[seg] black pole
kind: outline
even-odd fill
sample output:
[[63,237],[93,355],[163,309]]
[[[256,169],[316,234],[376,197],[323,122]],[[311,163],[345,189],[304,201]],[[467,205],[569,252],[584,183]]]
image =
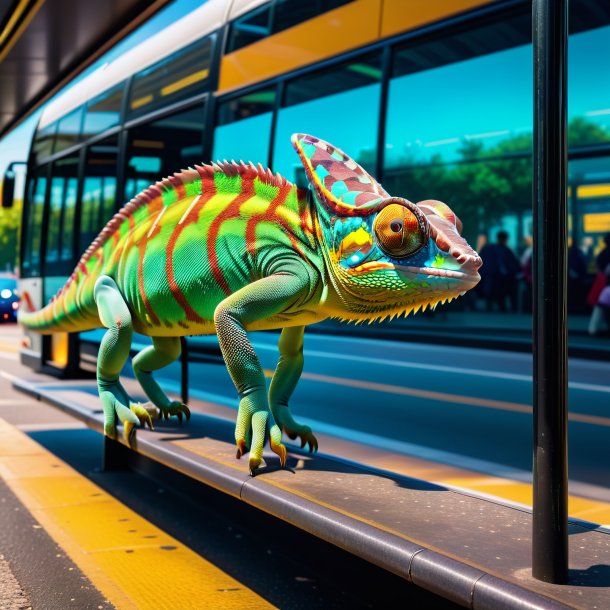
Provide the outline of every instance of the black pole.
[[181,399],[184,404],[188,404],[189,394],[189,373],[188,369],[189,363],[189,357],[188,342],[186,337],[180,337],[181,345],[181,354],[180,358],[181,370]]
[[534,234],[533,281],[534,291],[533,346],[534,368],[534,452],[533,542],[532,553],[533,577],[557,584],[568,582],[567,492],[567,262],[566,183],[567,157],[566,126],[567,0],[533,0],[534,102]]

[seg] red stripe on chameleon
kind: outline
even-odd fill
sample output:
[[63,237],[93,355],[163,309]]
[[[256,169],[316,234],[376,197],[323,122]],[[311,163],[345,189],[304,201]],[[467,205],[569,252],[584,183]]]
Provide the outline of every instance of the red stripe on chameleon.
[[173,255],[178,239],[184,229],[189,225],[197,222],[200,212],[203,207],[216,193],[214,181],[208,177],[202,179],[202,192],[196,204],[189,212],[182,224],[177,224],[174,229],[168,241],[166,248],[166,272],[169,288],[174,298],[186,314],[186,319],[192,322],[200,323],[204,322],[203,318],[192,308],[176,281],[174,272]]
[[241,192],[235,198],[223,211],[214,218],[208,232],[207,250],[208,258],[214,278],[219,286],[228,297],[232,293],[221,270],[218,261],[216,249],[216,242],[222,223],[229,218],[237,216],[241,205],[246,201],[253,196],[253,183],[254,179],[257,175],[256,171],[249,171],[242,174]]
[[290,183],[287,182],[280,186],[278,193],[274,199],[269,204],[267,208],[264,212],[254,215],[249,219],[246,226],[245,235],[246,247],[249,254],[254,255],[256,251],[256,227],[259,222],[266,221],[273,221],[277,220],[276,213],[277,208],[284,203],[292,187]]

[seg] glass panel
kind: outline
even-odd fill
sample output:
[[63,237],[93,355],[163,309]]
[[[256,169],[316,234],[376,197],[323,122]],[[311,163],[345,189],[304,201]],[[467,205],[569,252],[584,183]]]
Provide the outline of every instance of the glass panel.
[[273,33],[277,33],[299,24],[316,16],[334,9],[353,1],[354,0],[309,0],[305,2],[301,0],[276,0],[255,9],[236,19],[231,23],[228,43],[226,52],[230,53],[260,40]]
[[30,226],[26,240],[26,256],[24,262],[24,269],[27,273],[26,276],[33,277],[40,275],[41,247],[41,234],[44,206],[47,187],[47,166],[39,170],[34,189],[28,219]]
[[47,239],[44,265],[46,274],[60,272],[59,268],[49,267],[61,261],[71,264],[73,256],[73,237],[77,186],[78,164],[80,158],[76,155],[61,159],[53,163],[52,171],[47,226]]
[[61,215],[65,184],[65,179],[62,177],[53,176],[51,182],[47,237],[45,265],[59,261],[59,249],[61,225]]
[[276,0],[274,5],[273,22],[273,33],[287,29],[304,21],[348,3],[354,0],[310,0],[308,3],[301,0]]
[[271,30],[270,25],[271,2],[250,12],[238,18],[231,23],[229,36],[229,40],[227,46],[227,53],[237,50],[264,38],[269,35]]
[[133,118],[178,101],[206,91],[209,83],[212,53],[212,42],[211,37],[190,45],[158,63],[144,70],[135,76],[132,87],[128,117]]
[[419,163],[455,161],[531,150],[532,112],[532,72],[530,44],[506,49],[508,45],[527,41],[530,24],[525,18],[514,18],[497,25],[489,26],[418,46],[405,47],[397,50],[389,89],[384,166],[390,170]]
[[84,251],[113,214],[116,204],[117,165],[118,155],[118,138],[114,136],[88,147],[85,165],[83,188],[81,203],[80,252]]
[[203,135],[204,105],[199,105],[193,108],[132,129],[129,134],[126,175],[125,200],[129,200],[153,183],[175,172],[203,161]]
[[84,106],[81,107],[71,112],[59,120],[57,131],[54,153],[60,152],[77,144],[81,141],[80,137],[84,110]]
[[87,106],[84,122],[83,133],[85,138],[95,134],[101,133],[119,124],[123,94],[125,83],[121,83],[100,95],[89,102]]
[[373,172],[377,155],[377,137],[380,106],[380,81],[381,77],[380,56],[375,55],[353,60],[338,67],[322,71],[287,83],[284,105],[278,116],[273,154],[273,169],[291,180],[300,180],[301,165],[290,143],[290,136],[296,132],[305,132],[328,141],[343,150],[369,171]]
[[275,104],[275,89],[267,89],[245,95],[233,100],[220,104],[218,111],[218,118],[214,138],[213,159],[233,159],[260,163],[264,165],[268,164],[270,138],[272,119],[272,114]]
[[610,26],[606,26],[569,36],[568,50],[568,102],[569,124],[568,134],[570,147],[600,144],[610,142],[610,79],[598,77],[607,72],[608,60],[610,56]]
[[41,160],[49,156],[53,153],[54,143],[57,126],[57,122],[55,122],[37,131],[33,146],[34,163],[35,165],[39,164]]

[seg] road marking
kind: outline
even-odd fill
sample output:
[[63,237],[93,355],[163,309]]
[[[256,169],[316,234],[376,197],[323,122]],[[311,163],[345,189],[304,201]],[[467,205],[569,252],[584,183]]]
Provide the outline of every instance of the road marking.
[[[319,382],[380,392],[416,397],[436,401],[453,403],[476,407],[508,411],[531,415],[532,407],[524,404],[445,393],[404,387],[368,381],[351,379],[314,373],[303,372],[301,378]],[[610,418],[571,412],[568,415],[568,420],[586,424],[610,427]]]
[[[532,383],[532,376],[530,375],[468,368],[415,362],[346,354],[304,349],[304,355],[319,358],[325,358],[335,360],[342,360],[411,369],[442,372],[464,375],[511,380]],[[568,388],[605,393],[610,393],[610,385],[606,386],[594,384],[577,382],[568,382]],[[271,351],[278,351],[275,346],[255,341],[253,348]]]
[[54,540],[117,608],[138,610],[166,608],[194,609],[267,608],[273,607],[261,597],[143,518],[87,479],[26,435],[0,419],[0,474],[12,490]]
[[[467,492],[473,490],[476,495],[506,499],[526,507],[531,493],[532,472],[497,463],[368,433],[305,417],[299,416],[297,421],[309,426],[317,433],[357,445],[357,450],[350,459],[354,464],[367,464],[366,458],[363,462],[361,446],[370,447],[385,453],[388,457],[403,456],[411,456],[433,464],[440,464],[454,467],[457,472],[461,471],[461,478],[457,476],[436,478],[432,481]],[[610,489],[574,480],[569,480],[569,488],[575,495],[570,496],[571,507],[578,502],[570,516],[580,518],[580,501],[592,503],[589,506],[602,513],[599,517],[606,523],[610,523]],[[191,394],[199,399],[209,403],[222,405],[231,409],[231,416],[216,413],[214,415],[234,422],[234,415],[237,405],[237,399],[211,392],[194,389]],[[412,476],[426,480],[428,476],[423,472],[420,477],[410,468],[406,471],[396,471],[396,465],[392,464],[386,468],[390,472]],[[179,385],[163,379],[163,385],[172,391],[179,392]],[[345,459],[344,454],[328,454],[335,459]],[[385,468],[380,463],[368,464],[377,468]],[[265,370],[265,376],[270,377],[273,371]],[[469,481],[459,486],[458,481]]]

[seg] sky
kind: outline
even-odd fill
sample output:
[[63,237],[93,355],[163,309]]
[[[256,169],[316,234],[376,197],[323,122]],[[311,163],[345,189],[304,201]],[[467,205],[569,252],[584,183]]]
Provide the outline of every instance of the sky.
[[[192,11],[201,6],[203,0],[175,0],[166,7],[157,13],[136,30],[116,45],[80,74],[69,86],[72,86],[104,64],[111,61],[165,27],[178,18]],[[44,109],[45,104],[3,138],[0,142],[0,176],[4,175],[5,170],[9,163],[15,161],[26,161],[33,134],[40,116]],[[16,194],[18,197],[22,189],[22,181],[18,179],[16,187]]]

